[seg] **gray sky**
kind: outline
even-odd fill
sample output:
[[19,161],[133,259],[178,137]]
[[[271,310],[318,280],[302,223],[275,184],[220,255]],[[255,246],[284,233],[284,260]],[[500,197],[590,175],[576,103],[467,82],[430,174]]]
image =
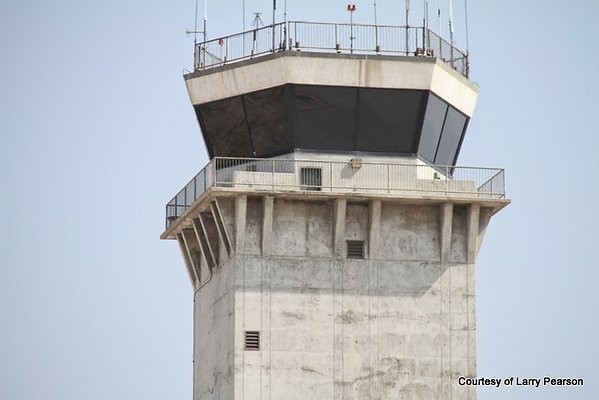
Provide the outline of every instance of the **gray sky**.
[[[192,38],[185,36],[185,29],[193,27],[195,1],[143,1],[5,0],[0,3],[0,267],[0,399],[191,399],[192,292],[176,242],[157,240],[164,228],[164,205],[208,160],[182,78],[182,70],[192,66]],[[596,361],[599,357],[599,308],[594,287],[599,280],[599,263],[593,249],[599,241],[598,214],[594,203],[599,196],[595,173],[598,148],[597,125],[599,3],[595,1],[468,1],[472,79],[482,87],[479,102],[461,153],[459,165],[501,167],[507,170],[507,189],[513,203],[493,219],[478,260],[477,275],[478,376],[492,377],[579,377],[585,379],[585,387],[564,389],[479,389],[479,399],[587,399],[599,397]],[[346,1],[288,1],[289,19],[347,21]],[[209,37],[241,31],[243,19],[240,0],[209,1]],[[380,23],[403,24],[403,1],[377,0]],[[246,25],[250,26],[253,11],[261,11],[265,22],[270,21],[270,0],[246,0]],[[458,45],[465,47],[463,0],[454,0]],[[356,22],[373,23],[372,1],[357,1]],[[412,7],[420,9],[423,2],[412,0]]]

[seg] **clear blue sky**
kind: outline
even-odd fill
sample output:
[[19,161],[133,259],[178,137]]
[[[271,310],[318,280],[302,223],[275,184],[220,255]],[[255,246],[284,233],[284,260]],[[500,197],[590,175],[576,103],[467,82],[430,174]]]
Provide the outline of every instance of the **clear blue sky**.
[[[0,346],[0,399],[191,399],[192,379],[192,292],[176,242],[158,240],[164,226],[164,205],[208,160],[183,81],[181,72],[192,65],[192,38],[185,36],[185,28],[193,28],[195,0],[157,1],[3,0],[0,4]],[[505,1],[469,1],[470,48],[472,56],[472,79],[481,86],[480,101],[460,156],[460,165],[506,167],[512,205],[495,217],[488,231],[477,266],[478,376],[497,377],[584,377],[583,389],[479,389],[479,399],[587,399],[599,397],[599,337],[597,289],[599,265],[595,251],[599,240],[596,173],[599,142],[597,138],[599,3],[595,1]],[[289,19],[348,21],[345,1],[289,1]],[[241,0],[222,0],[209,2],[209,32],[211,37],[239,31],[242,25]],[[378,0],[380,23],[402,24],[403,1]],[[268,22],[271,0],[246,0],[246,24],[250,25],[253,11],[261,11]],[[357,1],[356,22],[373,22],[372,1]],[[463,0],[454,0],[459,44],[464,47]],[[423,2],[412,0],[415,9]]]

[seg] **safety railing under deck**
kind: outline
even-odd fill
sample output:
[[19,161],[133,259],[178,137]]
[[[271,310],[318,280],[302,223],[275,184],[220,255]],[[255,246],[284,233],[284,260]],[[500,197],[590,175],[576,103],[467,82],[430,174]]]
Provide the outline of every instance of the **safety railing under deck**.
[[314,22],[292,21],[284,23],[279,23],[203,42],[196,44],[194,66],[195,71],[207,69],[282,51],[299,51],[304,50],[331,53],[429,57],[437,57],[467,78],[469,73],[468,54],[445,40],[433,31],[425,27]]
[[470,167],[438,166],[410,163],[376,163],[353,159],[349,161],[327,161],[270,159],[222,158],[216,157],[199,172],[166,206],[166,228],[178,218],[198,199],[212,187],[226,188],[243,190],[303,192],[308,193],[359,193],[367,195],[422,196],[443,196],[449,198],[505,199],[505,173],[503,169]]

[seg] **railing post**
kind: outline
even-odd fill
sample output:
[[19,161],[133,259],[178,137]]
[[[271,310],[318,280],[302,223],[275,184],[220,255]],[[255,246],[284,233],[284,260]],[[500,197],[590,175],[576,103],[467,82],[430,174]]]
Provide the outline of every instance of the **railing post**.
[[272,170],[271,175],[272,175],[271,179],[272,183],[272,188],[274,191],[275,187],[275,161],[273,158],[272,163]]
[[448,191],[449,179],[448,166],[445,166],[445,196],[448,197]]
[[[210,185],[211,187],[212,185],[217,186],[218,185],[217,178],[217,168],[216,164],[218,163],[218,159],[216,156],[210,163],[211,165],[208,170],[211,170],[212,174],[212,175],[211,179],[212,181]],[[206,187],[206,191],[208,188],[209,187]]]
[[330,192],[333,192],[333,162],[331,161],[329,162],[330,170],[330,175],[329,179],[330,183]]
[[391,194],[391,164],[387,163],[387,193],[390,194]]

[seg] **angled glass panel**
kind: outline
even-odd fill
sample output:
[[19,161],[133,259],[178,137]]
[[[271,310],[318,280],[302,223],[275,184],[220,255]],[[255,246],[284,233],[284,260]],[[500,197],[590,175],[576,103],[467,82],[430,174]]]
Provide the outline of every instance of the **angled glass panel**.
[[257,157],[268,157],[290,152],[293,147],[293,143],[289,130],[287,112],[287,99],[284,86],[280,86],[244,95],[246,114],[251,137],[252,144]]
[[430,92],[429,96],[421,134],[418,154],[424,159],[432,163],[434,162],[440,137],[448,107],[447,103],[446,103],[437,96]]
[[436,157],[434,161],[436,165],[454,165],[457,157],[457,153],[460,143],[467,121],[467,117],[451,107],[448,110]]
[[241,97],[234,97],[205,104],[195,107],[198,118],[202,127],[204,138],[207,144],[212,150],[211,156],[232,157],[251,157],[253,153],[249,139]]

